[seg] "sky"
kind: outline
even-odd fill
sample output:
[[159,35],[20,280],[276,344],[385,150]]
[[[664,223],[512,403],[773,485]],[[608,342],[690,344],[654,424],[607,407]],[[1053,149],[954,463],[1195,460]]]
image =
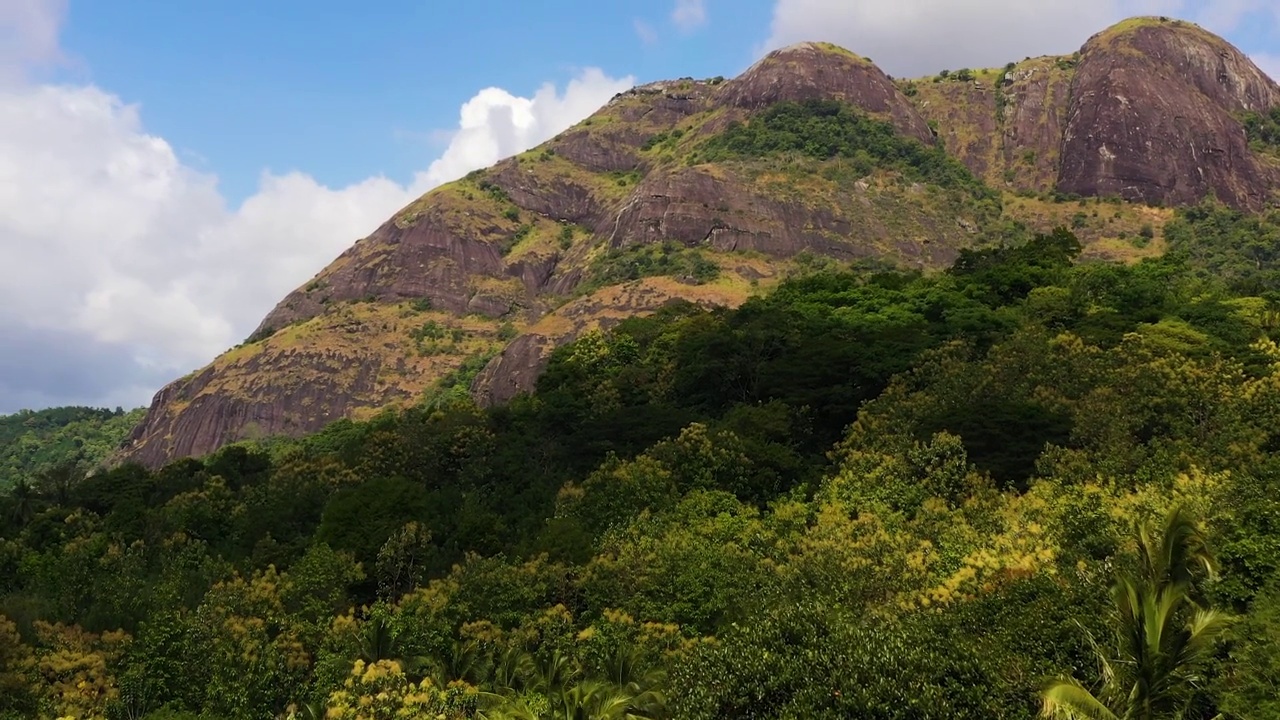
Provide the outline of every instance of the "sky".
[[1191,19],[1228,38],[1275,78],[1280,70],[1280,4],[1273,0],[544,0],[386,0],[362,4],[332,0],[0,0],[0,413],[67,404],[133,407],[146,404],[163,384],[202,366],[246,337],[277,301],[424,191],[552,138],[633,84],[678,77],[734,76],[771,49],[804,40],[829,40],[869,57],[894,77],[924,76],[945,68],[998,66],[1027,56],[1075,51],[1091,34],[1128,15],[1156,13]]

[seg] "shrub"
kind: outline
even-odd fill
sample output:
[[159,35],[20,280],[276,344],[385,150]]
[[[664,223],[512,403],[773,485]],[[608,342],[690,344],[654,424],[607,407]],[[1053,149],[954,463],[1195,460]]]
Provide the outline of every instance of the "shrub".
[[607,286],[653,276],[671,276],[691,279],[696,284],[702,284],[716,279],[719,275],[719,266],[695,248],[686,248],[670,240],[661,244],[639,245],[612,251],[597,259],[588,270],[587,279],[580,288],[585,293]]

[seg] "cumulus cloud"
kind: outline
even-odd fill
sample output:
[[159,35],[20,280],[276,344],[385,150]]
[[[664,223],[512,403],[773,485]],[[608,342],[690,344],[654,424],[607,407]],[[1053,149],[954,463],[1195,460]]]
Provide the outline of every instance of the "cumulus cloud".
[[946,69],[999,66],[1031,55],[1073,53],[1091,34],[1124,17],[1140,14],[1167,14],[1194,20],[1217,32],[1229,32],[1251,16],[1280,22],[1280,4],[1269,0],[1007,0],[776,0],[768,40],[758,49],[762,52],[805,40],[831,41],[871,58],[888,73],[905,77],[924,76]]
[[671,16],[672,21],[682,32],[689,32],[706,23],[707,19],[707,13],[704,0],[677,0]]
[[78,333],[31,327],[0,319],[0,331],[4,338],[4,352],[0,352],[0,395],[12,409],[49,407],[66,403],[66,398],[79,398],[101,407],[132,407],[158,384],[170,379],[137,363],[127,348],[113,344],[96,342]]
[[[257,192],[238,207],[228,207],[218,191],[216,177],[187,167],[164,139],[147,133],[140,108],[94,86],[16,84],[0,87],[0,331],[7,338],[0,356],[0,413],[39,403],[139,404],[164,382],[201,365],[243,338],[280,297],[315,273],[341,251],[426,190],[539,143],[587,115],[633,82],[586,68],[561,89],[549,83],[527,98],[496,88],[483,89],[464,105],[442,155],[405,185],[377,176],[342,188],[326,188],[304,173],[263,174]],[[25,55],[8,59],[9,77],[20,78],[27,64],[52,57],[45,24],[9,12],[5,24],[28,34]]]

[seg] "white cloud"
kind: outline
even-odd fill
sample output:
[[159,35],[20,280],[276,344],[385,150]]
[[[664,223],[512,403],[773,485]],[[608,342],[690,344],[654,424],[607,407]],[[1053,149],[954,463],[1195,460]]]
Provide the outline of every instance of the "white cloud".
[[12,84],[20,81],[30,68],[58,60],[61,56],[58,44],[58,30],[66,12],[66,0],[1,0],[0,5],[0,84]]
[[671,16],[672,21],[681,31],[689,32],[706,23],[707,19],[707,13],[704,0],[677,0]]
[[[201,365],[245,336],[280,298],[425,190],[539,143],[586,116],[633,82],[587,68],[560,90],[548,83],[526,98],[494,87],[483,90],[461,107],[458,126],[440,157],[405,185],[378,176],[341,188],[327,188],[304,173],[263,174],[257,193],[235,208],[229,208],[217,190],[216,177],[187,167],[164,139],[146,133],[140,109],[97,87],[14,84],[0,88],[0,329],[31,338],[28,346],[82,360],[81,371],[94,382],[67,385],[66,373],[17,378],[18,367],[37,368],[42,365],[0,355],[9,375],[0,380],[0,412],[10,412],[33,397],[50,402],[144,403],[160,383]],[[26,64],[51,57],[44,23],[7,24],[29,34],[29,53],[5,59],[12,78],[20,78]],[[64,378],[52,387],[37,387],[51,378]]]
[[656,30],[648,23],[643,20],[637,18],[633,20],[633,27],[636,34],[644,45],[651,45],[657,42],[658,38]]
[[1188,18],[1222,34],[1233,30],[1248,18],[1265,18],[1280,23],[1280,5],[1273,0],[1035,0],[892,0],[776,0],[769,37],[758,51],[762,52],[805,40],[831,41],[871,58],[889,74],[907,77],[930,75],[942,69],[997,66],[1029,56],[1074,52],[1093,33],[1124,17],[1142,14],[1165,14]]
[[545,84],[530,98],[518,97],[500,88],[493,87],[482,90],[461,107],[459,125],[442,156],[432,163],[419,180],[429,186],[438,185],[540,143],[592,113],[616,94],[632,86],[635,78],[614,79],[595,68],[588,68],[568,83],[561,94],[553,84]]

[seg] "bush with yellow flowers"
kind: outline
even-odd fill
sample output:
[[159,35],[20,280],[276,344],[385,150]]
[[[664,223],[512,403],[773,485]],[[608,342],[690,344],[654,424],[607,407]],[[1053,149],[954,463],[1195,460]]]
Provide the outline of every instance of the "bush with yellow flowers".
[[438,720],[453,720],[475,717],[479,691],[464,683],[450,683],[446,688],[438,688],[429,678],[417,682],[407,676],[397,661],[381,660],[371,663],[357,659],[342,689],[333,692],[328,699],[326,717],[330,720],[392,720],[414,718],[434,718]]

